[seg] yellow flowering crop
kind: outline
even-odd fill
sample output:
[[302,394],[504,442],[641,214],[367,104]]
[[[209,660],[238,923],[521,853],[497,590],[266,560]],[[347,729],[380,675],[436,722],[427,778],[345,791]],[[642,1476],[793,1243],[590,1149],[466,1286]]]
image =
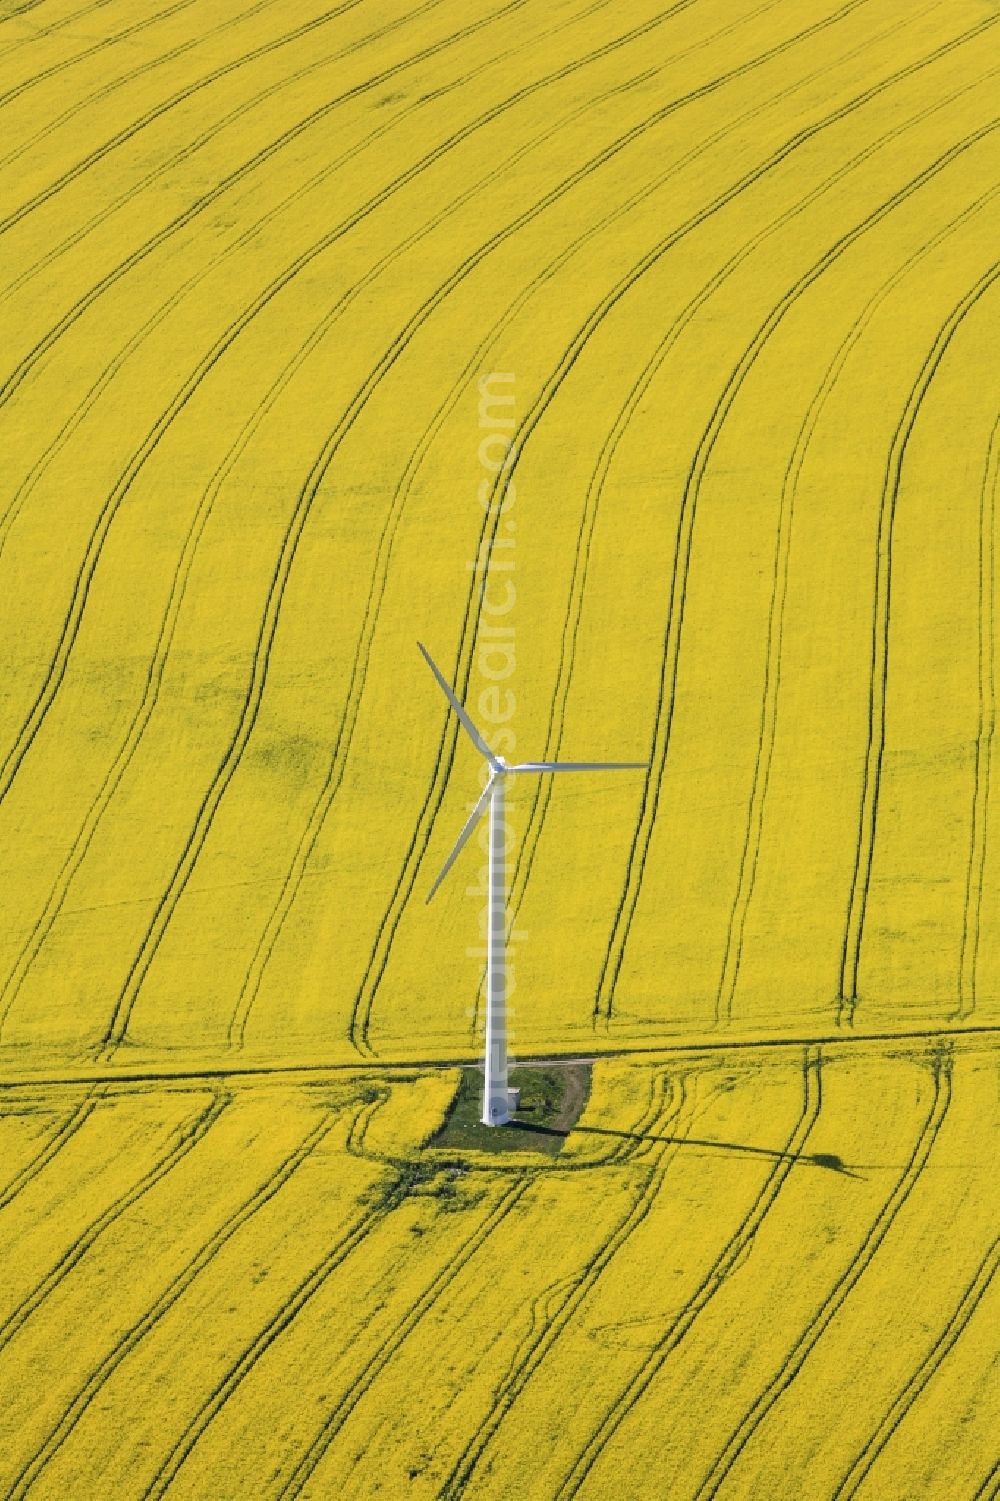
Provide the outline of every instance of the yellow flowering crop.
[[[7,1501],[414,1496],[914,1501],[1000,1496],[995,1041],[1000,974],[993,746],[997,707],[998,265],[997,4],[983,0],[118,0],[1,0],[0,37],[0,1497]],[[628,776],[507,779],[511,1052],[594,1064],[591,1091],[558,1151],[454,1149],[440,1138],[464,1063],[481,1052],[487,857],[477,835],[430,906],[424,900],[480,790],[478,763],[417,653],[424,640],[500,756],[642,762]]]

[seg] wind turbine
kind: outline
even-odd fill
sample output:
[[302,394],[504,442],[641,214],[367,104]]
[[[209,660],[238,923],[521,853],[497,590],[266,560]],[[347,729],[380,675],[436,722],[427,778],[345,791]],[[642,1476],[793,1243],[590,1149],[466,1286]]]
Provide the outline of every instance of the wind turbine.
[[511,1117],[511,1092],[508,1085],[506,1010],[506,940],[505,781],[511,775],[647,769],[647,763],[585,762],[532,762],[509,765],[502,757],[494,755],[423,644],[416,643],[477,751],[485,758],[489,769],[486,785],[428,895],[429,902],[488,807],[489,815],[487,970],[485,1074],[482,1121],[487,1126],[505,1125]]

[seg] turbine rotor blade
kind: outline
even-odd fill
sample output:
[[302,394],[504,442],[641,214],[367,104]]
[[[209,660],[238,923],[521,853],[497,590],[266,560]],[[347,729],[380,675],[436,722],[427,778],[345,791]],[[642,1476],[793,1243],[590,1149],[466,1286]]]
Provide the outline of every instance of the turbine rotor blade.
[[424,645],[418,641],[417,645],[459,719],[473,743],[494,769],[498,769],[498,763],[482,736],[473,723],[448,682],[431,657]]
[[510,772],[529,772],[538,773],[572,771],[623,770],[628,769],[648,769],[649,763],[627,763],[609,762],[605,763],[561,762],[540,762],[509,765],[504,769]]
[[477,801],[445,863],[429,891],[426,901],[428,904],[464,846],[467,842],[490,800],[494,781],[492,777]]

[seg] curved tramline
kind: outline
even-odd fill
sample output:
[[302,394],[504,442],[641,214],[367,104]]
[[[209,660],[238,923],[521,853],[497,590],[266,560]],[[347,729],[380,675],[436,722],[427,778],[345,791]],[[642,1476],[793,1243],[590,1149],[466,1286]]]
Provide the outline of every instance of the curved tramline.
[[658,1339],[626,1390],[622,1391],[595,1430],[592,1439],[561,1482],[556,1496],[575,1495],[626,1414],[639,1401],[658,1371],[682,1341],[705,1306],[752,1249],[756,1235],[808,1141],[822,1108],[821,1052],[818,1048],[809,1051],[803,1062],[803,1102],[801,1114],[749,1211],[712,1263],[696,1291]]
[[[340,788],[365,685],[365,677],[394,540],[401,513],[447,417],[451,414],[483,361],[523,308],[591,241],[659,189],[687,165],[763,110],[759,103],[704,140],[612,210],[589,225],[523,288],[501,317],[481,339],[410,456],[394,497],[392,512],[380,536],[380,554],[365,612],[364,627],[357,647],[342,732],[338,734],[330,771],[312,812],[292,866],[249,969],[229,1033],[242,1042],[251,1009],[298,890],[308,862]],[[774,97],[781,99],[811,80],[814,75],[808,75]],[[362,1046],[366,1048],[371,1009],[371,1000],[366,1004]],[[351,1023],[352,1039],[358,1041],[356,1009]],[[642,128],[659,121],[659,111]]]
[[[629,869],[595,1003],[595,1017],[610,1021],[615,990],[636,905],[669,748],[683,625],[687,576],[698,497],[715,444],[730,409],[763,345],[796,301],[823,275],[827,268],[865,232],[947,166],[998,128],[993,120],[950,149],[839,240],[789,290],[771,312],[731,374],[703,434],[686,479],[676,565],[664,644],[663,670],[657,709],[654,767],[629,860]],[[844,977],[841,989],[852,983]]]
[[[412,316],[382,356],[327,439],[299,493],[296,510],[283,541],[254,656],[254,668],[243,717],[212,787],[207,791],[186,848],[121,991],[115,1013],[105,1033],[105,1046],[114,1047],[125,1037],[131,1012],[177,901],[186,886],[209,829],[253,730],[266,682],[269,655],[278,625],[283,596],[298,546],[320,488],[348,432],[353,428],[377,389],[423,325],[474,267],[511,233],[618,152],[634,138],[693,99],[711,93],[732,75],[726,75],[659,109],[593,158],[463,261]],[[274,292],[345,229],[342,225],[330,233],[262,296],[249,314],[244,314],[230,329],[202,365],[206,371]],[[59,685],[67,646],[61,649],[57,675],[50,679],[22,731],[21,749],[27,751]],[[101,525],[102,535],[122,497],[122,491],[109,500]],[[75,635],[86,599],[85,587],[79,594],[71,629]],[[21,751],[15,749],[7,760],[8,775],[15,775]],[[612,45],[616,48],[649,27],[634,28]],[[474,127],[467,127],[448,140],[435,154],[447,149]],[[769,50],[768,56],[783,52],[797,37]],[[833,19],[867,1],[852,0]],[[187,403],[186,389],[173,405],[178,411]],[[144,464],[149,447],[143,447],[135,462]],[[541,85],[529,85],[518,91],[518,97]],[[0,798],[4,793],[4,771],[0,768]],[[100,547],[87,572],[92,574]],[[200,370],[189,384],[200,381]],[[121,482],[131,484],[131,473]]]
[[[497,1426],[511,1399],[511,1392],[524,1385],[537,1358],[540,1344],[549,1345],[600,1276],[629,1232],[646,1217],[660,1186],[670,1155],[668,1148],[657,1150],[657,1165],[647,1172],[638,1195],[599,1252],[579,1271],[548,1287],[535,1301],[528,1335],[518,1346],[508,1371],[496,1388],[497,1402],[489,1423],[475,1433],[455,1469],[461,1468],[466,1479],[472,1468],[468,1455],[485,1447],[491,1427]],[[317,1433],[297,1461],[280,1491],[281,1499],[300,1495],[341,1431],[356,1406],[391,1359],[429,1313],[455,1275],[451,1265],[429,1287],[398,1324],[391,1337],[325,1417]],[[682,1077],[674,1089],[654,1089],[648,1108],[636,1123],[639,1132],[657,1125],[685,1136],[691,1125],[687,1086]],[[528,1179],[515,1174],[508,1202],[510,1206],[541,1185],[539,1173]],[[610,1158],[617,1163],[635,1157],[641,1149],[641,1142],[623,1139]],[[477,1235],[463,1246],[463,1260],[468,1261],[487,1238]],[[488,1233],[503,1229],[503,1217],[491,1222]],[[442,1497],[450,1494],[454,1469],[442,1488]],[[544,1308],[548,1317],[538,1317],[537,1307]]]
[[106,1208],[81,1232],[17,1307],[0,1320],[0,1350],[11,1340],[100,1238],[113,1228],[117,1219],[137,1203],[186,1156],[211,1129],[230,1102],[230,1096],[220,1090],[209,1096],[208,1102],[189,1119],[149,1170]]
[[[596,330],[640,280],[687,233],[739,197],[741,193],[819,133],[882,94],[893,82],[909,77],[994,24],[993,20],[977,25],[917,63],[904,66],[896,75],[859,95],[814,124],[799,131],[767,159],[677,229],[671,230],[603,297],[563,351],[527,415],[520,422],[491,490],[476,555],[489,555],[501,523],[501,510],[524,451],[566,378]],[[387,964],[388,953],[411,891],[434,817],[438,812],[455,750],[455,732],[447,736],[433,789],[424,805],[418,844],[416,836],[391,904],[380,924],[371,962],[352,1011],[351,1040],[367,1052],[372,1005]],[[596,1015],[609,1017],[608,992],[620,963],[628,928],[627,905],[634,910],[641,861],[632,860],[599,985]],[[475,584],[469,595],[463,630],[457,690],[464,695],[474,659],[479,618]],[[645,843],[655,814],[664,751],[662,745],[654,749],[655,778],[648,779],[636,844]],[[996,127],[992,121],[946,152],[943,157],[903,191],[903,197]],[[674,699],[665,695],[668,679],[662,679],[657,708],[658,724],[665,727]],[[676,660],[669,632],[664,671]],[[813,271],[816,279],[836,252],[832,250]],[[782,314],[776,311],[759,337],[763,339]],[[683,569],[684,549],[679,542],[675,570]],[[738,373],[729,384],[730,401],[739,383]],[[867,228],[868,219],[854,229],[855,237]],[[703,451],[711,440],[711,431],[703,440]],[[795,293],[789,293],[784,305],[792,304]],[[882,212],[891,212],[891,199]],[[670,618],[676,628],[677,611]],[[690,496],[691,480],[684,494]]]
[[1000,875],[995,769],[1000,399],[994,344],[1000,294],[997,6],[984,0],[493,0],[471,8],[453,0],[11,0],[0,8],[0,330],[0,848],[0,1497],[268,1500],[344,1495],[509,1501],[998,1498]]
[[146,19],[134,22],[120,31],[67,58],[41,69],[0,94],[0,107],[4,107],[17,99],[39,84],[86,59],[157,24],[164,19],[190,8],[198,0],[171,0],[170,4]]
[[[276,0],[255,0],[247,9],[225,19],[205,34],[192,37],[160,54],[152,61],[142,63],[81,99],[76,100],[59,114],[47,120],[41,129],[0,158],[0,169],[18,159],[41,141],[93,104],[102,103],[115,91],[197,47],[208,37],[224,32],[274,5]],[[160,118],[161,113],[197,93],[209,84],[260,55],[266,55],[275,45],[283,45],[304,32],[297,27],[293,32],[275,42],[264,44],[215,69],[156,109],[151,118]],[[85,169],[81,166],[73,169],[61,179],[54,191],[58,191]],[[133,139],[138,127],[136,122],[130,122],[128,129],[115,144]],[[86,159],[89,163],[103,159],[103,155],[115,146],[110,143],[100,148],[100,154]],[[32,201],[32,206],[47,200],[48,188],[45,197]],[[306,34],[320,22],[307,23]],[[362,0],[347,0],[348,9]],[[333,13],[339,15],[345,7],[340,6]]]
[[[70,884],[85,857],[101,819],[129,767],[156,706],[170,649],[199,545],[218,496],[253,439],[259,427],[297,373],[344,312],[384,270],[503,172],[503,165],[472,186],[373,265],[369,273],[342,295],[310,334],[270,387],[213,475],[201,499],[186,538],[184,550],[177,565],[144,695],[122,744],[39,919],[25,943],[0,996],[0,1026],[65,901]],[[513,155],[519,157],[536,148],[542,138],[534,137]],[[3,528],[0,523],[0,546],[2,550]],[[624,87],[633,87],[635,80],[628,80]],[[239,1024],[241,1032],[245,1026],[245,1017]],[[580,112],[572,111],[570,121]]]
[[[580,584],[574,571],[574,589],[563,632],[560,659],[560,681],[555,698],[559,708],[558,729],[555,714],[551,717],[546,746],[547,754],[558,755],[571,683],[589,547],[601,500],[618,448],[660,368],[686,327],[713,293],[768,239],[887,143],[976,85],[965,84],[957,93],[926,107],[910,120],[870,144],[740,248],[682,310],[648,362],[617,415],[593,471],[587,493],[587,509],[581,531],[581,550],[577,555]],[[532,801],[527,832],[519,853],[514,880],[520,899],[528,880],[548,800],[547,788],[541,788]],[[717,1019],[730,1014],[738,962],[731,962],[727,948]],[[991,189],[955,222],[960,224],[995,196]],[[745,853],[741,873],[743,920],[749,900],[749,890],[744,887],[743,874],[749,867]],[[954,226],[950,226],[928,244],[931,250]],[[886,286],[892,288],[903,272],[897,273]],[[843,348],[843,357],[854,344],[850,339]],[[723,991],[727,998],[724,1008],[720,1002]],[[787,527],[779,529],[779,538],[787,533]],[[755,821],[759,826],[761,814],[758,809]],[[877,224],[881,214],[869,221]],[[514,903],[515,918],[520,901]]]
[[[116,1370],[180,1298],[197,1276],[207,1268],[229,1242],[258,1212],[274,1198],[329,1134],[335,1122],[336,1116],[321,1116],[299,1144],[209,1239],[135,1324],[129,1328],[94,1371],[61,1416],[60,1420],[20,1473],[10,1493],[11,1497],[27,1494],[34,1482],[66,1442],[94,1400]],[[189,1150],[196,1138],[191,1137],[184,1149]]]
[[980,496],[979,667],[979,698],[971,833],[957,990],[956,1020],[964,1020],[975,1013],[978,985],[979,952],[982,927],[982,906],[985,876],[996,696],[994,621],[995,623],[996,521],[1000,484],[1000,415],[990,437]]
[[[513,47],[455,79],[428,92],[323,166],[214,256],[208,258],[172,292],[169,298],[137,329],[97,379],[35,463],[0,517],[0,556],[9,531],[49,466],[91,413],[94,405],[148,338],[180,308],[189,294],[227,259],[253,242],[259,233],[387,133],[392,132],[413,111],[475,79],[480,73],[517,54],[523,44]],[[406,174],[362,208],[360,218],[386,202],[410,177]],[[497,111],[489,111],[474,122],[472,129],[495,119]],[[269,299],[253,304],[244,327],[248,325]],[[320,338],[320,329],[315,329],[304,347],[308,352]],[[369,270],[362,285],[375,276],[390,256]],[[422,170],[439,158],[434,151],[418,165]],[[343,232],[361,221],[356,214],[340,227]],[[283,276],[268,290],[281,291],[288,281]],[[299,262],[293,268],[293,278],[309,261]],[[463,131],[450,140],[453,145],[466,138]],[[521,89],[503,107],[524,97]],[[25,280],[45,263],[38,262],[25,276]],[[319,249],[328,248],[325,239]]]

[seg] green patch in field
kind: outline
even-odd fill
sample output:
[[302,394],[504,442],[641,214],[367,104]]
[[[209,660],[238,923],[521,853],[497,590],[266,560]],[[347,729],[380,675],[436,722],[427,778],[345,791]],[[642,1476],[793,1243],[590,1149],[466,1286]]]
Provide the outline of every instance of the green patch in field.
[[442,1128],[428,1145],[434,1147],[489,1152],[536,1151],[555,1156],[560,1151],[569,1132],[579,1117],[589,1096],[591,1081],[591,1064],[574,1063],[515,1068],[510,1075],[510,1086],[520,1090],[519,1104],[514,1118],[505,1126],[489,1127],[482,1124],[483,1071],[475,1067],[462,1068],[458,1089]]

